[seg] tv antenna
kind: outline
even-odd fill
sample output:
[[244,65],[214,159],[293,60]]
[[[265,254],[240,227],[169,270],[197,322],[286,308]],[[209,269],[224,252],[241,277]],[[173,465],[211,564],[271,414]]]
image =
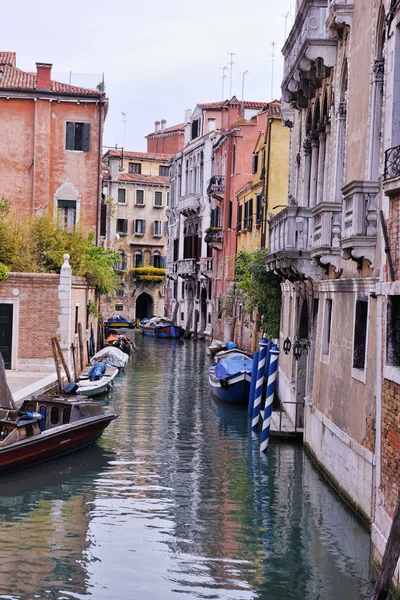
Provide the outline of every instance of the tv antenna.
[[287,35],[287,20],[290,14],[290,11],[289,11],[284,14],[280,16],[285,18],[284,38],[285,42],[286,41]]
[[228,56],[229,54],[231,58],[230,61],[230,94],[229,99],[231,99],[232,95],[232,83],[233,65],[236,64],[233,60],[233,56],[237,54],[235,53],[228,53]]
[[272,57],[271,76],[271,102],[274,98],[273,95],[273,91],[274,73],[274,69],[275,51],[275,47],[276,43],[274,40],[271,45],[272,45],[272,53],[271,57]]
[[227,76],[225,73],[225,70],[229,67],[225,66],[220,68],[221,69],[223,73],[221,79],[222,77],[222,100],[224,100],[224,87],[225,83],[224,83]]
[[242,103],[244,100],[244,90],[245,78],[246,74],[250,71],[247,70],[246,71],[242,73]]
[[123,124],[123,148],[125,148],[125,139],[126,125],[127,121],[126,118],[126,114],[125,112],[121,112]]

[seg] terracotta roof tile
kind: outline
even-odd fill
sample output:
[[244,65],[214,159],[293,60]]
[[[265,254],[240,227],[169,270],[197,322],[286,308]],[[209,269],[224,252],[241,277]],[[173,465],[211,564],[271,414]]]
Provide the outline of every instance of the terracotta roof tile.
[[7,65],[13,67],[17,66],[16,65],[16,53],[14,52],[0,52],[0,65]]
[[130,160],[142,160],[157,161],[168,162],[172,158],[173,154],[151,153],[140,152],[116,150],[108,150],[102,159],[106,161],[108,157],[115,157],[122,158],[122,151],[123,153],[123,158]]
[[136,183],[146,185],[169,185],[169,177],[163,176],[144,175],[140,174],[128,173],[123,173],[118,176],[118,181],[121,182],[132,183]]
[[229,99],[222,101],[215,102],[209,103],[201,103],[197,105],[204,109],[209,110],[220,110],[224,108],[228,108],[230,106],[237,106],[250,109],[261,109],[267,106],[269,102],[245,101],[241,102],[234,95],[229,101]]
[[155,136],[164,134],[178,132],[176,133],[184,132],[184,127],[185,127],[184,123],[173,126],[164,129],[164,131],[152,132],[145,136],[147,138],[151,136]]
[[[36,74],[23,71],[17,68],[0,64],[0,90],[27,91],[32,91],[36,90]],[[98,90],[89,89],[58,82],[52,80],[51,82],[50,91],[59,95],[78,96],[105,96],[105,93]],[[8,55],[13,53],[0,53],[0,56]]]

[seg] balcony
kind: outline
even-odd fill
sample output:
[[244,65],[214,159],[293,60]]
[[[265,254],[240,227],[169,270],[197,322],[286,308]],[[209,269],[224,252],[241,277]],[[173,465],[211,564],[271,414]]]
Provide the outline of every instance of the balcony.
[[269,223],[269,252],[266,262],[267,270],[278,271],[286,278],[292,281],[308,278],[316,280],[320,278],[321,271],[311,263],[311,226],[312,213],[310,208],[290,206],[270,218]]
[[187,217],[194,215],[198,213],[200,208],[200,198],[201,194],[197,193],[189,193],[179,198],[178,208],[180,213]]
[[389,196],[394,195],[400,195],[400,145],[386,150],[385,155],[384,181],[383,184],[385,194]]
[[213,259],[208,257],[201,257],[200,260],[200,274],[207,278],[211,278],[213,274]]
[[298,109],[307,108],[309,99],[313,98],[316,90],[322,85],[322,80],[330,74],[330,68],[336,64],[336,54],[337,40],[329,37],[329,33],[325,26],[328,6],[328,0],[304,0],[298,13],[294,24],[282,50],[284,57],[284,73],[282,86],[284,102]]
[[177,262],[167,262],[166,269],[166,275],[170,277],[176,275],[177,275]]
[[342,188],[343,200],[342,233],[341,245],[343,258],[355,260],[360,266],[363,259],[369,260],[372,269],[374,263],[376,242],[377,238],[377,218],[379,187],[379,183],[371,181],[354,181]]
[[328,8],[328,17],[326,21],[326,25],[327,29],[333,30],[338,30],[342,29],[345,25],[352,26],[352,19],[354,8],[354,0],[330,0]]
[[209,181],[209,184],[207,190],[207,194],[219,200],[223,200],[225,189],[225,176],[219,175],[213,175]]
[[311,256],[315,265],[326,269],[332,264],[337,271],[339,267],[341,227],[341,217],[342,207],[341,203],[329,202],[322,202],[312,208],[312,212],[314,220],[313,225],[312,243]]
[[222,228],[218,226],[212,226],[205,230],[206,235],[205,238],[205,242],[212,248],[217,250],[221,250],[223,243],[223,237]]
[[178,260],[177,265],[177,274],[184,278],[193,277],[197,272],[197,260],[193,258],[188,258],[186,259]]

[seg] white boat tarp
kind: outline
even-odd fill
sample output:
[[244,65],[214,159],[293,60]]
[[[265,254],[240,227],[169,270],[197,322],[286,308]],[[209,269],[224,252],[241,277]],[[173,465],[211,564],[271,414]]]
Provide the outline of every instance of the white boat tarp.
[[90,364],[94,365],[100,363],[105,363],[114,367],[121,368],[125,366],[129,359],[129,355],[115,347],[108,346],[102,349],[93,356],[90,360]]

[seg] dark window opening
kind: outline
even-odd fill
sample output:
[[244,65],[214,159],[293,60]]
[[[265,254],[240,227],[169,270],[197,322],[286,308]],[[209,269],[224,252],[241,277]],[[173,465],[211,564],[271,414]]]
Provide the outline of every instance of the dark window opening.
[[162,268],[162,256],[160,255],[153,255],[152,260],[153,258],[153,266],[157,268]]
[[136,190],[136,204],[141,206],[144,205],[144,191],[142,190]]
[[387,319],[387,365],[400,366],[400,296],[388,296]]
[[353,361],[353,368],[361,369],[365,369],[366,342],[367,332],[368,306],[368,301],[357,301],[356,304],[355,315],[354,338]]
[[191,131],[191,138],[192,140],[196,138],[200,135],[200,119],[197,119],[192,122]]
[[328,355],[330,349],[331,331],[332,309],[332,299],[326,299],[325,304],[324,322],[323,337],[322,350],[323,354]]
[[262,203],[261,198],[262,198],[261,194],[258,194],[256,198],[256,223],[259,224],[262,222]]
[[134,267],[137,268],[142,267],[143,265],[143,255],[140,253],[136,253],[134,256]]
[[81,151],[88,152],[90,147],[90,123],[86,123],[66,122],[66,150],[77,151]]
[[232,175],[235,174],[235,170],[236,154],[236,144],[233,145],[232,160]]
[[116,230],[117,233],[120,234],[125,235],[127,234],[128,226],[128,220],[126,219],[117,219]]
[[141,163],[134,163],[130,162],[128,168],[129,173],[140,174],[141,174]]
[[185,291],[185,286],[184,282],[182,282],[181,287],[181,295],[182,299],[184,299]]
[[173,254],[173,260],[175,263],[178,259],[179,255],[179,239],[174,239],[173,243],[174,247]]
[[233,204],[232,200],[229,201],[228,210],[228,229],[231,229],[232,227],[232,218],[233,208]]
[[126,189],[122,188],[119,188],[118,191],[118,203],[121,204],[126,204]]
[[237,230],[239,233],[242,229],[242,223],[243,205],[241,204],[239,204],[238,209],[237,226]]
[[52,407],[51,409],[50,418],[51,424],[56,425],[58,424],[59,420],[59,408],[57,407]]
[[134,233],[137,234],[144,234],[146,229],[146,221],[143,219],[135,219],[134,224]]
[[64,424],[68,424],[70,420],[71,412],[71,408],[69,407],[67,407],[63,409],[62,422]]
[[75,324],[74,331],[76,335],[78,332],[79,313],[79,306],[76,306],[75,309]]
[[257,173],[258,169],[258,154],[254,154],[252,160],[252,172],[253,174]]
[[169,167],[167,166],[161,166],[160,164],[159,169],[159,174],[160,176],[164,176],[168,177],[169,175]]

